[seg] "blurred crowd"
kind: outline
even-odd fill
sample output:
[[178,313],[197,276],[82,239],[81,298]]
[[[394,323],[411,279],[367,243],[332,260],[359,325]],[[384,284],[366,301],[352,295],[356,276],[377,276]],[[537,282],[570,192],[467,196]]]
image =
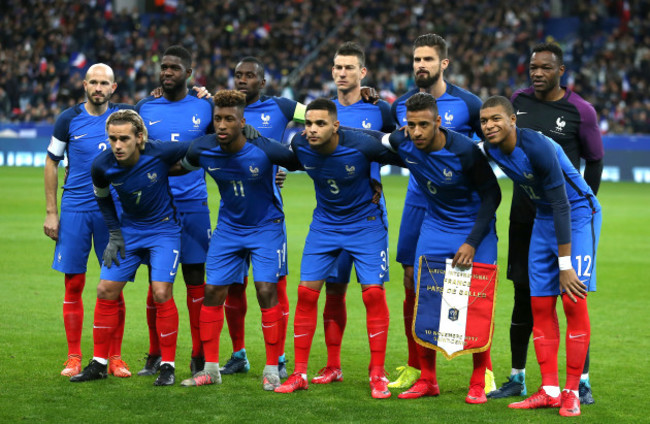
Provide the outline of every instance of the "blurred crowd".
[[176,12],[142,13],[131,11],[113,12],[109,0],[70,1],[66,0],[3,0],[0,4],[0,122],[53,121],[62,110],[84,100],[83,75],[88,66],[99,61],[113,66],[118,86],[113,102],[135,103],[157,86],[161,53],[171,44],[181,44],[193,53],[195,61],[191,84],[203,85],[212,91],[233,86],[232,72],[238,60],[246,55],[258,56],[266,65],[268,94],[290,97],[303,102],[336,92],[331,80],[332,55],[342,41],[355,40],[366,48],[369,74],[363,84],[376,87],[389,102],[413,87],[411,55],[413,39],[429,31],[443,35],[449,43],[451,63],[445,78],[485,98],[494,94],[510,95],[516,89],[529,85],[527,63],[532,46],[547,39],[548,25],[554,16],[574,17],[573,35],[559,41],[564,50],[567,69],[566,84],[594,105],[600,117],[602,133],[650,133],[650,0],[530,0],[526,2],[461,0],[454,2],[439,0],[354,0],[347,2],[323,2],[315,0],[279,0],[274,2],[254,0],[179,0]]

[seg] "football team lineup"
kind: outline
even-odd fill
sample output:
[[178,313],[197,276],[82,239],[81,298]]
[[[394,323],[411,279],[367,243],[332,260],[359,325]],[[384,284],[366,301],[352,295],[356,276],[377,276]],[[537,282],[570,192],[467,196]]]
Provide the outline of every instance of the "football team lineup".
[[[308,389],[307,369],[316,326],[319,295],[325,286],[324,329],[328,364],[309,382],[322,385],[342,381],[341,344],[347,321],[345,298],[353,264],[361,290],[370,353],[368,374],[371,398],[386,399],[398,388],[400,400],[439,395],[435,352],[443,348],[418,342],[414,336],[421,314],[416,307],[420,256],[448,258],[445,283],[463,289],[424,290],[448,303],[447,295],[473,299],[466,307],[441,315],[440,326],[464,324],[475,300],[495,300],[477,288],[487,277],[466,272],[474,263],[497,264],[496,212],[503,196],[489,162],[496,163],[514,183],[507,273],[516,291],[512,322],[526,330],[511,336],[511,343],[527,346],[532,332],[543,384],[534,395],[507,405],[514,409],[558,408],[561,416],[581,415],[580,405],[593,403],[589,378],[590,326],[586,295],[596,290],[595,257],[600,234],[601,208],[596,198],[602,167],[602,141],[593,132],[569,128],[584,157],[569,156],[535,120],[535,105],[565,99],[568,90],[558,84],[564,68],[560,46],[546,42],[535,47],[531,56],[531,80],[547,82],[519,91],[510,99],[496,95],[484,101],[442,78],[449,61],[446,41],[437,34],[423,34],[413,44],[413,71],[417,87],[392,103],[364,99],[360,85],[366,58],[358,43],[344,42],[333,57],[332,76],[339,92],[336,99],[317,98],[304,107],[291,99],[263,96],[264,64],[252,56],[242,59],[235,69],[235,90],[221,90],[209,99],[191,95],[185,82],[192,73],[192,55],[181,46],[170,46],[161,57],[161,96],[149,96],[134,106],[109,103],[117,82],[108,64],[91,65],[83,82],[89,100],[66,110],[57,118],[45,168],[47,215],[42,229],[56,244],[52,267],[65,275],[64,319],[69,357],[61,374],[76,383],[132,375],[120,352],[125,326],[124,288],[142,264],[150,271],[146,310],[150,349],[140,375],[157,375],[154,386],[175,386],[179,315],[172,289],[179,266],[186,289],[191,339],[191,377],[179,382],[186,387],[222,384],[222,376],[249,372],[244,336],[249,265],[259,305],[266,358],[261,384],[264,391],[286,394]],[[407,167],[411,175],[402,214],[396,256],[403,269],[405,346],[409,358],[393,382],[388,381],[385,365],[390,317],[384,284],[388,279],[388,241],[387,214],[377,163]],[[305,171],[314,183],[316,206],[302,253],[297,299],[293,316],[294,355],[284,352],[291,308],[287,291],[287,232],[277,167]],[[525,358],[513,351],[511,375],[502,387],[496,388],[490,351],[491,336],[483,347],[468,350],[474,357],[465,403],[482,405],[492,399],[526,395]],[[101,270],[93,321],[93,356],[82,370],[81,337],[83,325],[82,295],[92,241]],[[566,383],[561,391],[558,370],[559,328],[555,304],[561,299],[567,320]],[[216,228],[211,232],[206,179],[215,181],[221,198]],[[226,364],[220,363],[220,339],[226,321],[233,351]],[[67,157],[68,167],[59,215],[57,201],[58,163]],[[295,135],[287,147],[278,142],[291,121],[303,123],[306,131]],[[589,122],[595,112],[575,93],[571,100]],[[519,118],[513,105],[525,97],[529,110]],[[452,334],[455,345],[475,341],[477,337]],[[494,307],[485,319],[489,333],[494,324]],[[578,171],[581,158],[588,163],[584,178]],[[590,258],[591,272],[584,272],[581,258]],[[294,361],[293,373],[287,369],[287,355]]]

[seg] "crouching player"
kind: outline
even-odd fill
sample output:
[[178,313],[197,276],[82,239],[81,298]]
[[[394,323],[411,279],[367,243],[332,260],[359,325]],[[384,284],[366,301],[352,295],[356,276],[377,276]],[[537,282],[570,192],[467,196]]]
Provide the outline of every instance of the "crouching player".
[[[443,258],[453,258],[452,266],[469,267],[474,261],[494,265],[497,259],[497,239],[495,229],[495,213],[501,199],[501,193],[495,176],[489,164],[473,141],[465,136],[442,127],[436,99],[428,93],[416,93],[405,102],[408,138],[399,130],[384,137],[383,142],[396,150],[420,186],[427,201],[427,210],[416,249],[416,259],[425,254]],[[436,351],[423,346],[417,345],[421,375],[411,388],[399,395],[402,400],[428,396],[437,396],[439,392],[436,375]],[[485,391],[485,373],[490,360],[490,349],[473,354],[473,371],[466,403],[478,404],[487,402]],[[414,276],[419,274],[417,260]]]
[[[173,385],[175,381],[175,358],[178,324],[178,313],[172,294],[173,284],[177,270],[180,247],[180,224],[173,206],[168,183],[169,169],[185,155],[190,142],[169,143],[147,142],[147,130],[140,116],[134,110],[121,110],[111,114],[105,122],[111,149],[100,154],[94,162],[91,171],[96,199],[109,230],[109,242],[103,255],[103,261],[98,288],[93,327],[94,357],[81,373],[69,378],[72,383],[106,378],[109,343],[118,324],[118,300],[127,281],[133,278],[138,267],[145,258],[149,258],[154,299],[157,309],[156,321],[160,339],[162,361],[159,375],[153,384],[157,386]],[[118,194],[123,210],[121,221],[117,218],[114,204],[108,186],[113,186]]]
[[242,131],[245,125],[244,112],[247,97],[242,92],[225,90],[217,93],[214,98],[215,107],[213,121],[216,134],[207,135],[194,141],[182,163],[183,168],[192,170],[203,168],[217,183],[221,196],[218,222],[211,239],[206,265],[207,279],[203,304],[200,314],[200,336],[204,347],[205,369],[192,377],[181,382],[182,386],[197,386],[221,383],[219,364],[219,341],[224,319],[224,305],[230,286],[234,283],[242,284],[249,254],[252,262],[258,300],[262,314],[262,327],[266,348],[266,366],[263,373],[263,390],[273,390],[280,385],[278,358],[285,350],[282,341],[286,336],[282,307],[278,300],[277,285],[279,278],[287,274],[286,255],[286,237],[281,199],[278,191],[274,190],[275,182],[274,163],[293,171],[301,167],[291,150],[277,142],[260,136],[248,141]]
[[[514,108],[506,97],[497,96],[487,99],[480,111],[481,126],[487,141],[485,152],[535,203],[537,210],[532,233],[528,262],[533,318],[533,339],[537,358],[542,376],[542,386],[535,394],[523,401],[510,404],[509,408],[526,409],[558,407],[561,416],[580,416],[580,402],[578,396],[579,383],[590,340],[590,325],[587,307],[587,292],[596,290],[596,252],[602,219],[600,205],[581,175],[573,166],[560,146],[549,138],[533,130],[517,128]],[[561,295],[567,323],[566,342],[567,373],[565,389],[560,393],[558,373],[559,325],[556,310],[557,295]]]

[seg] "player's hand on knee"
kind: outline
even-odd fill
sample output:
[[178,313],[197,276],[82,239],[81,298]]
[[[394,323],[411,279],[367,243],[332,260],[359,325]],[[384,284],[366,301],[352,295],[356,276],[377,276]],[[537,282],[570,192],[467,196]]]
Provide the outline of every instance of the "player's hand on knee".
[[109,241],[104,251],[103,256],[103,262],[106,267],[110,268],[113,262],[119,266],[120,264],[118,256],[118,253],[121,259],[125,259],[125,245],[123,237],[121,232],[118,228],[118,230],[110,230],[109,233],[110,234]]
[[452,261],[452,265],[453,267],[457,266],[462,267],[468,267],[472,266],[473,261],[476,249],[469,244],[465,243],[460,246]]
[[560,282],[560,289],[561,293],[566,293],[573,302],[577,302],[576,296],[581,297],[579,298],[584,299],[587,292],[587,288],[585,284],[581,282],[573,268],[565,270],[561,270],[559,278]]

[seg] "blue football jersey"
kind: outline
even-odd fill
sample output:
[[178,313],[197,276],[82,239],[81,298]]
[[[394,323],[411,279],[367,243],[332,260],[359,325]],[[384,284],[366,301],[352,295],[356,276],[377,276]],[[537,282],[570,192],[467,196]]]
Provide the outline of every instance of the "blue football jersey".
[[311,148],[305,136],[298,134],[292,139],[292,147],[303,167],[314,182],[317,204],[313,215],[314,221],[328,226],[333,225],[338,226],[352,224],[368,219],[381,219],[383,209],[378,205],[372,203],[373,191],[370,184],[370,162],[403,166],[399,156],[385,147],[373,137],[360,131],[339,129],[339,144],[333,153],[324,156]]
[[223,223],[236,228],[254,228],[276,220],[284,220],[280,196],[274,189],[274,164],[293,170],[300,169],[300,164],[291,150],[265,137],[249,140],[238,153],[224,152],[213,135],[207,135],[193,142],[182,164],[188,169],[203,168],[217,183],[221,196],[218,224]]
[[424,193],[427,201],[427,213],[430,219],[430,224],[441,230],[456,232],[468,232],[474,227],[481,204],[481,198],[479,194],[498,189],[498,183],[488,162],[474,142],[466,136],[441,127],[440,130],[446,135],[446,144],[441,150],[428,153],[418,149],[409,137],[404,136],[403,131],[393,132],[389,138],[390,143],[404,161]]
[[184,157],[189,146],[190,142],[169,143],[157,141],[150,141],[145,144],[145,150],[140,152],[140,157],[137,163],[131,167],[123,167],[118,164],[113,153],[110,149],[100,154],[92,164],[92,182],[98,191],[112,186],[118,194],[122,208],[121,226],[125,227],[150,230],[158,226],[169,224],[179,226],[172,200],[168,179],[169,168]]
[[75,106],[65,110],[56,120],[50,143],[47,150],[50,158],[56,161],[61,161],[67,155],[68,170],[63,189],[63,193],[61,201],[61,211],[97,211],[98,207],[93,192],[91,176],[91,166],[95,158],[102,152],[106,150],[111,150],[106,131],[106,120],[111,113],[121,109],[134,109],[131,105],[109,103],[107,111],[100,116],[94,116],[87,113],[83,102]]
[[332,99],[337,108],[338,119],[341,126],[347,127],[381,131],[386,133],[391,132],[396,128],[390,113],[390,104],[380,99],[377,104],[366,103],[362,100],[348,106],[341,105],[338,99]]
[[[150,139],[175,142],[182,141],[189,141],[214,132],[212,120],[213,110],[213,103],[206,99],[200,99],[191,95],[187,95],[181,100],[172,102],[163,97],[157,98],[151,96],[142,100],[136,105],[136,109],[143,119],[148,130]],[[207,207],[207,189],[205,181],[205,174],[201,169],[184,175],[170,177],[170,184],[175,203],[181,212],[205,211]]]
[[523,189],[535,204],[537,208],[537,218],[544,219],[553,219],[553,210],[545,195],[548,190],[564,185],[571,208],[571,222],[578,222],[591,217],[594,211],[600,210],[600,206],[592,191],[568,158],[559,144],[546,136],[533,130],[517,128],[517,142],[512,154],[506,155],[499,148],[488,143],[484,143],[484,147],[488,155],[503,171],[510,178]]
[[293,100],[281,97],[261,96],[259,100],[254,103],[247,105],[244,111],[244,115],[246,123],[256,128],[262,136],[279,142],[283,142],[284,133],[285,129],[289,122],[294,120],[304,122],[304,110],[305,106]]
[[[442,120],[441,126],[472,138],[482,135],[480,127],[480,110],[482,103],[478,97],[464,89],[445,81],[447,86],[446,91],[442,96],[436,99],[438,108],[438,112]],[[405,102],[414,94],[420,92],[420,88],[415,88],[397,99],[392,105],[391,112],[398,127],[406,126],[406,109]],[[408,186],[406,203],[421,207],[425,207],[426,201],[422,192],[418,186],[414,178],[410,178]]]

